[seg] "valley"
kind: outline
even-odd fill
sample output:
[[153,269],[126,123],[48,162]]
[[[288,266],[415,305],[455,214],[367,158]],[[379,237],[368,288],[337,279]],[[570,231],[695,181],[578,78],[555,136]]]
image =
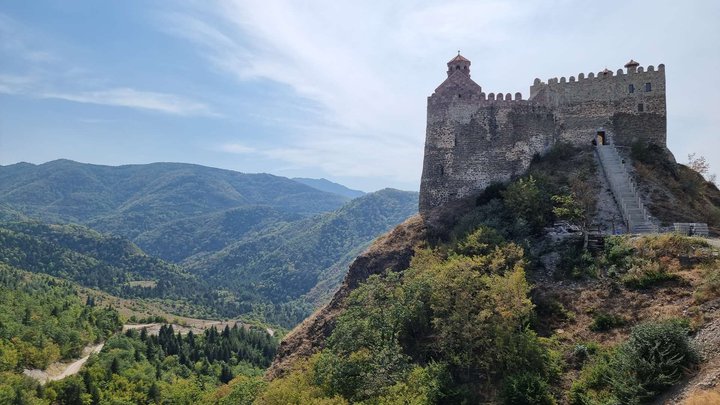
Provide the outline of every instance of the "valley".
[[173,164],[110,167],[89,165],[61,160],[37,166],[24,164],[0,167],[0,217],[6,220],[0,224],[1,260],[17,267],[71,279],[84,286],[99,289],[119,297],[152,301],[174,316],[213,318],[232,318],[240,316],[255,322],[266,322],[279,328],[291,328],[328,299],[340,283],[349,262],[375,238],[416,211],[418,194],[389,189],[362,195],[353,200],[346,196],[322,191],[292,180],[270,175],[252,175],[191,165]]

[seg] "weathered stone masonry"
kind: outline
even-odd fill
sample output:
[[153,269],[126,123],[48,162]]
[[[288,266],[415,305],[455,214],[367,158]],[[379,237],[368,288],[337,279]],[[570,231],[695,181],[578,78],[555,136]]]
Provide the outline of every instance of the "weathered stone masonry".
[[447,78],[428,99],[425,152],[420,194],[420,209],[421,213],[450,201],[478,193],[491,183],[506,181],[525,172],[535,154],[542,154],[559,141],[585,146],[598,139],[622,145],[629,145],[639,140],[666,147],[666,114],[664,65],[650,66],[645,70],[632,60],[625,66],[627,71],[619,70],[614,74],[606,69],[598,73],[550,79],[546,83],[537,78],[531,87],[529,100],[523,100],[521,94],[484,93],[481,87],[470,78],[470,61],[459,55],[448,62]]

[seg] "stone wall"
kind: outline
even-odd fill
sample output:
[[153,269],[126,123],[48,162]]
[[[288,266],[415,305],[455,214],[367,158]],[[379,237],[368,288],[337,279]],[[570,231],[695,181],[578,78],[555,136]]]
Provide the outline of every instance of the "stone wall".
[[421,184],[420,207],[421,211],[470,195],[486,187],[493,182],[506,181],[525,172],[535,154],[541,154],[556,142],[555,120],[551,110],[544,106],[513,102],[471,106],[467,104],[451,106],[443,112],[429,111],[428,115],[437,118],[428,122],[423,173]]
[[[638,140],[654,143],[666,148],[665,65],[659,65],[657,70],[651,65],[646,71],[642,68],[629,67],[626,72],[619,70],[614,74],[607,69],[598,73],[550,79],[545,83],[536,78],[530,89],[530,98],[523,101],[521,93],[496,93],[485,94],[480,86],[470,79],[469,61],[459,56],[448,64],[448,77],[428,99],[425,153],[420,196],[420,213],[426,212],[445,203],[478,193],[493,182],[504,182],[521,175],[526,171],[534,154],[543,154],[559,140],[581,146],[589,145],[599,131],[605,132],[607,139],[620,145],[629,145]],[[463,64],[462,69],[452,69],[459,59]]]

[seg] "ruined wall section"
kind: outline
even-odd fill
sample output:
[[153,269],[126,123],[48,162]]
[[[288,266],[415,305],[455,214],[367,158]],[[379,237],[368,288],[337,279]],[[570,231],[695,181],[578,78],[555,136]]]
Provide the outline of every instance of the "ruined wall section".
[[486,96],[477,85],[468,79],[472,84],[463,81],[456,83],[443,83],[428,100],[427,125],[424,163],[421,183],[420,202],[421,212],[478,192],[494,182],[506,181],[526,171],[534,155],[544,153],[556,140],[555,120],[550,108],[523,100],[518,92],[513,101],[510,94],[494,93]]
[[530,100],[552,107],[555,112],[560,139],[581,146],[587,145],[598,130],[604,130],[611,141],[619,145],[629,145],[638,140],[650,142],[666,147],[667,130],[666,125],[665,68],[662,64],[656,69],[649,65],[646,71],[642,68],[629,68],[626,73],[621,69],[614,74],[609,69],[598,73],[580,74],[576,77],[548,79],[547,84],[536,79],[530,90]]

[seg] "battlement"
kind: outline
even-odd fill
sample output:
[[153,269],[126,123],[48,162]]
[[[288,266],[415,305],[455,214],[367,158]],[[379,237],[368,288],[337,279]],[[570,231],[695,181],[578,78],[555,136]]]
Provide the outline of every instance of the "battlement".
[[[643,67],[639,66],[635,69],[628,69],[627,73],[623,69],[619,69],[614,73],[610,70],[605,70],[597,73],[591,72],[586,75],[583,73],[579,73],[576,80],[575,76],[557,78],[558,77],[547,79],[547,84],[578,83],[576,82],[590,81],[594,79],[600,80],[620,76],[627,76],[640,75],[644,73],[661,72],[665,72],[665,65],[660,63],[656,69],[653,65],[649,65],[646,72]],[[546,84],[537,77],[534,81],[533,85]]]
[[454,93],[448,92],[437,92],[427,98],[430,104],[453,102],[453,101],[460,102],[467,101],[465,102],[492,104],[503,102],[504,103],[527,103],[527,100],[524,100],[520,92],[513,93],[492,93],[486,94],[485,92],[475,93],[468,93],[458,92]]
[[540,102],[558,103],[567,100],[573,101],[618,99],[630,96],[637,97],[644,93],[665,93],[665,65],[661,64],[656,68],[652,65],[648,66],[646,71],[643,67],[633,65],[626,70],[620,69],[614,72],[607,69],[598,72],[580,73],[576,76],[550,78],[545,83],[537,77],[530,88],[530,101],[539,98]]

